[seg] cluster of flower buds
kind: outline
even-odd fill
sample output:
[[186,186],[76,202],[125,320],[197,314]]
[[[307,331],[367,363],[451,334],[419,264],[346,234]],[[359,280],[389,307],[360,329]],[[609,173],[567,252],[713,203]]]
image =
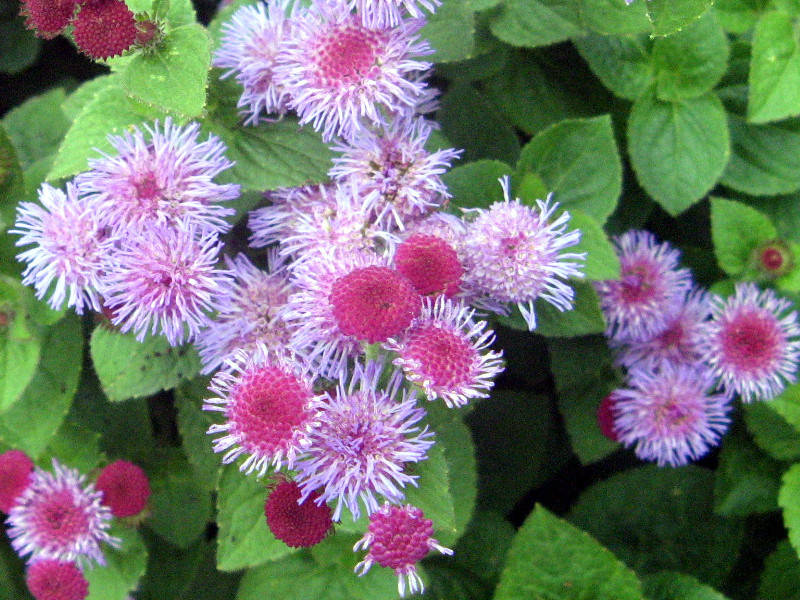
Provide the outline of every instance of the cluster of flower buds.
[[148,478],[141,468],[130,462],[119,460],[108,465],[100,471],[95,483],[88,483],[86,476],[53,460],[52,472],[36,467],[23,451],[13,450],[0,454],[0,512],[6,513],[7,532],[14,550],[27,561],[26,583],[35,600],[83,600],[89,594],[89,584],[83,570],[106,565],[103,546],[119,547],[121,541],[109,533],[113,518],[126,519],[128,523],[134,523],[145,514],[150,491]]
[[622,270],[621,280],[597,282],[596,286],[608,325],[607,335],[618,365],[626,369],[626,387],[616,390],[601,403],[599,413],[600,426],[608,436],[634,449],[638,457],[664,465],[680,466],[701,457],[718,444],[730,424],[731,402],[736,394],[745,402],[772,399],[796,379],[800,354],[800,327],[790,302],[777,296],[771,289],[761,290],[753,283],[736,283],[734,294],[724,298],[697,287],[689,270],[679,267],[679,251],[645,231],[631,231],[614,239]]

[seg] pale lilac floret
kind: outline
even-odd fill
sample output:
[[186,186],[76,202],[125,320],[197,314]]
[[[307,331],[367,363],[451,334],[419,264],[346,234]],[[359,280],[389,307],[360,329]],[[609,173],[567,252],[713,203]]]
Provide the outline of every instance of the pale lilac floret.
[[41,559],[54,559],[89,566],[93,563],[106,565],[101,543],[119,547],[120,541],[108,533],[112,517],[111,510],[102,504],[102,494],[76,470],[65,467],[53,459],[53,474],[36,467],[32,475],[30,484],[11,509],[6,520],[11,545],[21,557],[28,557],[28,563]]
[[221,245],[215,234],[199,237],[193,228],[186,226],[181,228],[152,227],[145,231],[129,234],[108,264],[102,290],[108,308],[113,315],[112,321],[123,332],[133,331],[140,342],[148,333],[165,335],[170,344],[176,345],[193,340],[209,320],[207,313],[219,309],[219,299],[223,297],[231,283],[229,271],[215,269]]
[[213,178],[234,164],[223,156],[226,148],[220,139],[211,134],[205,141],[199,141],[200,126],[197,122],[181,127],[168,118],[162,124],[144,125],[143,130],[136,127],[120,136],[108,136],[117,154],[89,160],[90,170],[77,176],[75,181],[80,191],[95,204],[97,212],[112,230],[124,233],[128,228],[138,228],[149,224],[175,226],[189,225],[199,230],[221,233],[231,228],[225,219],[235,211],[219,204],[239,197],[239,184],[216,184]]
[[453,215],[443,212],[434,212],[421,220],[410,224],[408,228],[403,235],[404,239],[412,235],[417,234],[431,235],[440,238],[449,244],[457,253],[460,261],[463,263],[464,251],[464,245],[466,233],[466,223],[461,219]]
[[704,326],[711,314],[711,297],[708,292],[699,288],[693,288],[667,318],[665,328],[653,337],[642,341],[632,340],[625,342],[611,340],[611,345],[616,350],[618,363],[629,368],[639,367],[655,369],[665,362],[678,363],[690,365],[698,363],[701,359],[699,348]]
[[286,112],[288,96],[285,88],[275,83],[273,73],[276,57],[291,34],[292,16],[295,12],[293,0],[279,0],[266,4],[261,2],[239,8],[222,28],[222,43],[213,60],[213,65],[224,69],[223,78],[235,74],[236,79],[243,87],[243,92],[237,106],[246,114],[245,124],[256,125],[264,113],[281,115]]
[[222,412],[226,418],[224,423],[211,425],[207,434],[224,434],[214,440],[214,452],[225,452],[222,460],[223,464],[232,463],[241,456],[247,456],[240,466],[240,471],[263,476],[271,465],[278,469],[285,465],[291,469],[306,443],[314,412],[311,406],[313,395],[313,380],[307,367],[295,357],[273,352],[259,344],[252,352],[240,350],[228,361],[227,368],[214,376],[208,389],[217,396],[204,401],[203,410]]
[[715,386],[715,376],[704,364],[691,365],[664,363],[659,370],[636,369],[629,372],[629,388],[615,390],[612,411],[614,418],[614,434],[627,447],[632,447],[640,459],[657,462],[659,466],[681,466],[700,458],[717,445],[729,426],[730,397],[724,393],[712,393]]
[[376,223],[403,230],[407,222],[418,220],[444,206],[451,197],[440,176],[450,168],[450,163],[460,155],[460,151],[448,149],[431,153],[424,149],[433,127],[422,118],[405,118],[396,120],[383,130],[365,133],[333,148],[342,154],[334,159],[334,166],[328,174],[333,178],[352,182],[357,188],[365,209],[374,212]]
[[291,98],[289,104],[298,114],[301,124],[310,123],[328,141],[337,134],[350,139],[366,125],[384,122],[383,109],[395,112],[413,111],[424,95],[426,84],[423,80],[413,80],[414,75],[430,68],[430,63],[420,61],[415,58],[432,52],[427,43],[418,40],[417,34],[424,20],[406,20],[391,28],[368,27],[342,3],[317,2],[305,16],[295,21],[291,39],[278,57],[274,70],[275,82],[287,89]]
[[265,193],[265,197],[271,205],[251,211],[248,220],[248,225],[252,232],[250,239],[250,245],[255,248],[261,248],[280,243],[295,232],[295,227],[302,215],[326,215],[332,213],[335,209],[335,184],[321,184],[289,188],[281,188]]
[[711,368],[725,392],[739,394],[743,401],[768,400],[780,394],[787,385],[797,380],[798,363],[800,359],[800,327],[797,321],[797,314],[788,300],[779,297],[770,289],[761,291],[752,283],[741,283],[736,285],[735,294],[725,299],[714,297],[712,319],[705,325],[701,337],[700,349],[703,359]]
[[281,313],[293,289],[285,264],[274,250],[268,253],[268,270],[262,270],[255,266],[243,253],[232,260],[226,256],[226,263],[233,276],[233,283],[218,300],[219,312],[207,326],[198,333],[196,342],[203,367],[200,373],[207,374],[225,367],[226,359],[232,358],[238,349],[253,350],[260,343],[273,352],[284,352],[291,336],[291,328],[283,319]]
[[53,309],[59,310],[65,303],[81,315],[86,307],[99,312],[101,306],[98,291],[104,260],[113,251],[115,240],[99,222],[97,207],[87,200],[80,197],[76,186],[68,182],[66,193],[44,183],[38,192],[41,205],[28,202],[21,203],[18,208],[15,229],[8,231],[23,236],[17,241],[16,246],[35,245],[17,255],[17,259],[28,264],[23,273],[23,284],[34,286],[37,298],[42,299],[50,292],[48,303]]
[[679,267],[680,252],[665,242],[659,243],[651,233],[639,230],[633,230],[612,239],[622,268],[620,280],[599,281],[594,284],[600,298],[600,304],[607,322],[606,333],[610,338],[625,342],[652,338],[663,330],[692,285],[691,271]]
[[441,0],[349,0],[349,6],[359,14],[365,24],[382,27],[387,26],[395,26],[400,23],[404,17],[408,16],[412,18],[427,18],[422,8],[433,14],[437,7],[441,6]]
[[497,312],[499,303],[517,305],[531,331],[537,326],[533,302],[540,297],[563,312],[573,307],[574,289],[562,280],[583,277],[582,269],[586,254],[562,251],[579,243],[581,235],[579,230],[567,231],[570,214],[565,211],[550,222],[560,205],[550,200],[536,200],[537,208],[524,205],[517,199],[511,200],[508,177],[501,181],[505,197],[505,201],[493,203],[488,209],[475,209],[476,217],[468,223],[463,245],[464,287],[477,297],[471,302],[480,308]]
[[423,311],[401,337],[388,340],[383,347],[398,354],[392,364],[401,368],[408,380],[420,386],[429,400],[442,399],[448,407],[464,406],[473,399],[488,397],[488,391],[494,386],[494,378],[504,370],[501,352],[490,349],[494,339],[494,332],[486,328],[487,322],[474,319],[474,310],[441,296],[434,301],[428,300],[423,307]]
[[315,410],[315,424],[310,431],[308,448],[298,462],[296,480],[301,487],[303,501],[315,490],[321,493],[316,503],[336,501],[333,520],[338,521],[345,506],[356,520],[360,517],[362,503],[368,514],[378,510],[378,495],[391,502],[399,502],[404,498],[403,487],[416,484],[416,477],[405,472],[405,464],[423,461],[433,443],[433,434],[419,425],[426,412],[416,406],[415,394],[402,390],[402,376],[397,372],[393,373],[384,387],[379,385],[383,369],[382,364],[372,361],[363,366],[357,363],[348,382],[341,381],[334,392],[316,397],[312,405]]

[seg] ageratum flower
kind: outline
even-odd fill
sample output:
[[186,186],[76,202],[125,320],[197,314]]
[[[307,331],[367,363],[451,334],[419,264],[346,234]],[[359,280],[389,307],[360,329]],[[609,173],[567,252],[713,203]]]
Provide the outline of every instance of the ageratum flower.
[[441,6],[441,0],[349,0],[349,6],[360,15],[364,23],[381,27],[385,26],[389,27],[398,25],[406,15],[414,18],[425,18],[425,14],[420,7],[424,8],[431,13],[435,12],[436,7]]
[[517,305],[531,331],[537,326],[533,302],[540,297],[562,311],[572,309],[574,290],[562,280],[573,277],[582,279],[581,262],[585,259],[586,253],[564,253],[564,249],[578,244],[581,234],[579,230],[566,231],[570,216],[566,211],[550,222],[559,205],[549,199],[536,201],[538,209],[522,204],[519,199],[510,199],[509,178],[500,179],[505,198],[504,202],[496,202],[487,209],[475,209],[476,217],[468,224],[463,243],[465,287],[478,297],[472,301],[478,307],[497,312],[503,312],[502,306],[509,303]]
[[35,245],[16,256],[19,260],[28,264],[23,274],[23,284],[35,287],[37,298],[42,299],[50,292],[48,303],[53,309],[59,310],[66,300],[67,306],[73,307],[81,315],[86,307],[97,311],[101,309],[98,292],[104,261],[113,250],[116,241],[100,223],[97,205],[85,198],[81,198],[75,185],[67,183],[67,194],[44,183],[39,191],[39,199],[42,205],[26,202],[20,204],[15,228],[9,232],[22,235],[16,246]]
[[413,111],[420,100],[425,98],[425,81],[411,79],[414,75],[427,70],[431,65],[414,58],[432,52],[426,42],[419,42],[416,34],[425,22],[421,20],[407,20],[393,27],[375,27],[364,25],[359,17],[351,12],[344,3],[319,2],[314,4],[306,15],[294,23],[291,38],[277,58],[273,73],[276,84],[284,87],[290,96],[289,107],[297,111],[301,124],[311,123],[315,130],[321,131],[325,142],[338,134],[350,140],[368,124],[383,123],[382,109],[397,113]]
[[392,502],[399,502],[405,497],[401,489],[409,484],[416,485],[416,476],[407,474],[404,469],[406,463],[423,461],[433,443],[432,434],[418,425],[426,413],[417,407],[414,393],[400,392],[403,377],[397,372],[393,373],[385,387],[379,386],[384,366],[374,361],[363,366],[357,363],[348,381],[340,381],[335,391],[316,397],[312,404],[315,414],[307,448],[297,464],[296,480],[301,487],[304,501],[314,490],[319,492],[318,504],[336,500],[333,520],[338,521],[345,506],[357,521],[361,513],[360,501],[370,514],[378,509],[377,494]]
[[89,160],[90,170],[77,176],[75,181],[79,189],[94,205],[98,215],[102,215],[103,222],[115,231],[125,232],[132,227],[138,229],[145,225],[178,226],[188,225],[200,231],[223,233],[231,227],[223,218],[234,214],[233,209],[223,207],[218,203],[235,199],[239,196],[239,185],[214,183],[213,178],[234,164],[223,156],[227,147],[215,136],[211,135],[204,141],[198,141],[201,126],[196,122],[181,127],[168,118],[162,124],[144,125],[144,131],[136,127],[120,136],[108,136],[117,154]]
[[34,465],[31,459],[21,450],[11,450],[0,454],[0,512],[8,513],[21,495],[27,488],[30,483]]
[[284,542],[287,546],[295,548],[312,546],[322,541],[333,529],[332,512],[326,503],[318,504],[316,500],[320,494],[313,492],[301,503],[301,490],[296,482],[284,479],[278,482],[270,492],[265,503],[264,511],[268,527],[274,536]]
[[105,561],[101,544],[118,545],[120,541],[108,534],[112,516],[110,509],[102,504],[102,493],[86,482],[86,478],[76,470],[66,468],[54,459],[52,474],[39,468],[35,469],[30,484],[11,509],[6,521],[12,546],[21,557],[29,556],[29,562],[46,559],[89,564],[93,562],[104,565]]
[[454,296],[460,291],[462,278],[464,270],[456,250],[446,241],[438,236],[419,233],[414,233],[406,238],[397,248],[394,257],[395,268],[411,282],[420,295],[435,298],[441,296],[449,298]]
[[779,297],[771,290],[760,291],[753,283],[737,284],[734,295],[726,299],[714,298],[711,321],[706,324],[700,337],[700,353],[727,392],[739,394],[744,402],[770,399],[781,393],[788,383],[796,382],[800,350],[800,328],[798,324],[796,311],[789,312],[792,305],[788,300]]
[[41,559],[30,564],[26,573],[26,584],[32,596],[37,600],[83,600],[88,596],[89,584],[79,567],[72,562],[64,562],[54,559]]

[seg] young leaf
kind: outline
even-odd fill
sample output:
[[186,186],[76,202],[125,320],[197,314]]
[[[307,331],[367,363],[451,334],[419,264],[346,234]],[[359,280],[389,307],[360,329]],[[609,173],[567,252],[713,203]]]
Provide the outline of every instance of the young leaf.
[[537,506],[519,530],[507,555],[505,567],[493,600],[515,600],[521,598],[551,598],[561,600],[591,599],[596,600],[643,600],[640,584],[634,573],[619,562],[617,558],[588,534],[553,515],[541,506]]
[[749,267],[754,250],[763,243],[778,238],[778,232],[767,216],[745,204],[720,198],[711,198],[712,237],[718,263],[725,273],[731,276],[739,275]]

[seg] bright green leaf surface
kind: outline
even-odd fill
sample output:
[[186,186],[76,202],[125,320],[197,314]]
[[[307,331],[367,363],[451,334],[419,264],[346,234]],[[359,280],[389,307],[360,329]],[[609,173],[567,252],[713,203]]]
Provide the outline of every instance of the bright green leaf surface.
[[504,0],[498,13],[491,22],[491,32],[503,41],[515,46],[534,47],[545,46],[568,39],[581,33],[578,8],[572,1],[556,0]]
[[633,168],[640,183],[651,196],[672,215],[678,215],[697,201],[712,188],[722,174],[730,155],[729,140],[725,112],[719,99],[712,93],[679,102],[664,102],[656,99],[650,91],[638,99],[632,108],[628,125],[629,151]]
[[11,277],[0,276],[0,313],[6,321],[0,329],[0,415],[19,399],[26,387],[34,376],[40,358],[41,342],[37,331],[31,327],[29,311],[24,300],[28,292],[22,285]]
[[776,11],[764,14],[759,20],[755,30],[750,68],[749,87],[748,120],[754,123],[761,123],[778,120],[800,114],[800,96],[796,92],[800,85],[800,46],[797,41],[791,15]]
[[27,168],[37,160],[54,153],[69,127],[69,121],[61,109],[61,105],[66,98],[64,89],[56,88],[38,96],[34,96],[5,115],[3,119],[3,124],[14,145],[23,168]]
[[681,30],[704,14],[713,4],[713,0],[647,0],[647,14],[653,25],[653,36],[665,36]]
[[44,468],[50,470],[52,459],[56,459],[63,464],[78,470],[82,473],[89,473],[100,464],[101,456],[99,443],[100,435],[70,417],[61,426],[50,442],[45,452],[39,459],[39,464]]
[[728,31],[735,33],[744,33],[756,24],[759,17],[767,3],[767,0],[715,0],[714,5],[714,10],[722,26]]
[[779,414],[766,403],[755,403],[744,406],[744,416],[748,429],[752,434],[757,445],[775,459],[788,461],[800,459],[800,432],[791,425]]
[[145,571],[147,563],[147,549],[139,533],[135,530],[118,526],[111,529],[111,534],[121,539],[120,549],[105,547],[104,552],[108,564],[104,567],[97,567],[85,570],[84,574],[89,583],[89,594],[86,600],[125,600],[138,585],[139,580]]
[[712,236],[716,255],[719,266],[730,276],[739,275],[751,266],[753,252],[763,243],[778,238],[777,231],[767,216],[744,204],[720,198],[712,198],[711,205]]
[[643,600],[640,585],[634,573],[627,568],[608,550],[604,548],[588,534],[554,516],[538,505],[526,520],[513,542],[506,559],[506,565],[495,595],[494,600],[516,600],[523,598],[534,600]]
[[435,63],[440,63],[458,61],[468,58],[474,54],[475,18],[471,3],[467,0],[444,0],[433,15],[428,16],[426,24],[419,34],[421,38],[427,39],[435,53],[427,59]]
[[790,467],[788,471],[784,474],[778,500],[779,504],[783,510],[783,516],[784,524],[788,532],[789,540],[796,553],[800,553],[800,463],[796,463]]
[[616,146],[609,115],[590,119],[580,119],[563,121],[548,128],[533,138],[522,150],[516,171],[520,175],[531,172],[540,176],[557,201],[566,209],[579,209],[603,223],[614,209],[621,190],[622,167]]
[[692,577],[684,574],[673,572],[663,572],[643,579],[643,589],[649,600],[727,600],[722,594]]
[[580,244],[570,248],[570,252],[583,252],[587,254],[583,271],[589,280],[619,279],[620,273],[620,262],[611,243],[597,220],[579,210],[570,210],[571,217],[568,228],[570,230],[577,229],[581,231]]
[[572,337],[599,333],[605,330],[605,321],[599,306],[599,299],[592,285],[584,281],[570,280],[569,284],[575,291],[574,307],[570,310],[563,312],[545,300],[540,298],[535,303],[535,312],[537,319],[536,333],[549,337]]
[[193,346],[172,347],[165,338],[158,336],[147,336],[143,342],[138,342],[133,334],[123,334],[108,328],[101,326],[94,329],[91,341],[91,352],[93,363],[105,393],[111,401],[119,401],[149,395],[162,390],[175,387],[182,379],[193,377],[199,371],[200,363],[197,353]]
[[579,7],[582,27],[604,34],[617,35],[642,33],[651,31],[652,25],[647,17],[646,2],[635,2],[629,5],[623,0],[575,0]]
[[581,55],[587,62],[592,70],[608,89],[621,98],[635,100],[646,90],[653,80],[654,70],[645,40],[635,37],[614,37],[591,33],[574,41]]
[[481,160],[457,166],[453,168],[443,175],[443,179],[452,195],[451,203],[461,208],[488,208],[492,203],[503,201],[503,192],[499,181],[501,177],[513,174],[513,168],[502,161],[490,160]]

